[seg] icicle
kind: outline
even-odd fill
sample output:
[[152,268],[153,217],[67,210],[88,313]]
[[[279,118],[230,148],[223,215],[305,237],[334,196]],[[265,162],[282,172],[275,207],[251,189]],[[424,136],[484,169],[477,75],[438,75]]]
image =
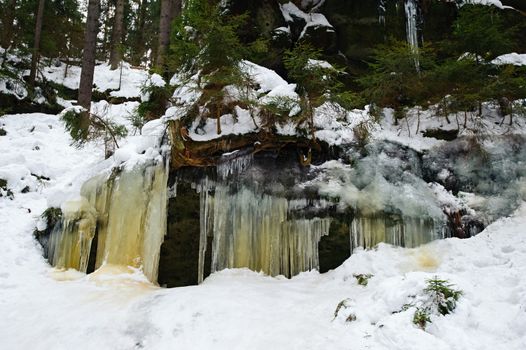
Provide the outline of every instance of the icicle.
[[233,192],[228,186],[219,184],[215,189],[215,195],[211,196],[202,192],[203,204],[201,212],[201,223],[210,223],[211,228],[202,229],[201,238],[203,243],[209,229],[213,232],[212,251],[212,273],[226,268],[236,268],[247,267],[255,271],[260,271],[273,276],[279,275],[292,276],[304,271],[319,268],[318,249],[318,243],[322,236],[328,234],[330,225],[330,219],[294,220],[287,220],[289,204],[285,198],[256,193],[244,187]]
[[219,179],[224,180],[229,177],[238,175],[248,169],[253,162],[253,153],[240,154],[241,151],[237,151],[232,153],[223,155],[217,167],[217,173]]
[[63,216],[63,222],[55,228],[51,235],[49,257],[52,265],[58,268],[72,268],[85,273],[87,270],[92,241],[95,234],[96,226],[96,211],[88,202],[85,198],[80,199],[82,200],[67,202],[62,206]]
[[200,234],[199,247],[198,270],[198,282],[199,284],[203,281],[204,277],[204,272],[205,260],[207,245],[207,238],[210,233],[211,225],[211,221],[213,217],[210,212],[210,209],[213,208],[213,197],[210,196],[209,192],[211,188],[211,184],[207,176],[197,188],[197,189],[200,194]]
[[372,215],[370,216],[359,216],[353,219],[350,229],[350,237],[351,251],[358,247],[371,248],[382,242],[404,247],[415,247],[442,238],[444,234],[442,227],[437,227],[433,219],[427,218],[397,217],[382,215]]
[[417,71],[420,71],[420,63],[418,57],[419,48],[418,29],[418,6],[415,0],[406,0],[405,3],[406,25],[406,29],[407,41],[411,47],[415,56],[415,64]]
[[387,8],[386,7],[386,0],[379,0],[378,7],[378,20],[380,24],[385,25],[386,20],[386,16],[385,18]]
[[163,161],[150,161],[149,163],[141,164],[130,170],[124,170],[107,178],[101,175],[91,179],[82,186],[81,193],[85,199],[78,203],[69,203],[64,206],[64,217],[61,231],[52,235],[53,256],[52,262],[55,267],[74,268],[86,273],[91,247],[91,242],[97,228],[97,245],[96,268],[108,264],[141,268],[146,277],[152,282],[156,282],[157,278],[160,249],[166,231],[168,163]]
[[161,161],[159,164],[149,165],[140,165],[133,169],[121,172],[118,176],[107,181],[97,178],[83,186],[82,192],[95,206],[101,215],[100,219],[96,267],[106,264],[141,267],[145,275],[154,283],[157,279],[158,263],[161,245],[166,231],[166,213],[168,172],[164,165]]

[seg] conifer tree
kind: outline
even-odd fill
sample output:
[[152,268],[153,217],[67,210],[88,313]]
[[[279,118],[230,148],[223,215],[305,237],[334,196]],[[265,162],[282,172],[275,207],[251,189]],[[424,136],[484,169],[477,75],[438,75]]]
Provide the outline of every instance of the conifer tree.
[[526,68],[518,67],[511,65],[505,65],[498,68],[498,74],[492,77],[492,80],[490,84],[485,85],[484,89],[489,96],[500,105],[502,116],[509,115],[509,125],[513,124],[514,115],[524,115],[525,111],[523,107],[524,102],[519,100],[526,98]]
[[166,69],[165,64],[165,57],[167,53],[170,43],[170,37],[171,25],[174,19],[180,16],[182,11],[182,0],[161,0],[161,7],[159,29],[159,40],[157,57],[156,62],[156,66],[158,70],[162,72]]
[[170,65],[174,70],[178,70],[186,81],[195,74],[199,73],[198,88],[202,94],[197,105],[206,107],[206,113],[201,113],[201,117],[214,117],[217,121],[217,133],[221,134],[220,118],[225,110],[225,98],[227,94],[224,88],[229,85],[240,86],[248,83],[248,77],[243,73],[240,64],[246,51],[240,41],[236,31],[246,19],[246,15],[226,16],[221,10],[220,5],[206,0],[191,0],[186,2],[182,17],[177,21],[172,39]]
[[80,128],[82,131],[81,137],[87,139],[90,121],[89,112],[91,108],[92,88],[94,75],[97,35],[99,28],[99,14],[100,0],[89,0],[88,7],[88,12],[86,25],[85,40],[82,62],[81,79],[80,79],[78,103],[87,111],[81,114]]
[[32,56],[30,73],[29,80],[29,84],[30,88],[34,88],[37,71],[37,67],[40,56],[40,44],[42,29],[42,25],[44,13],[45,0],[39,0],[38,7],[35,18],[36,18],[35,23],[35,31]]
[[110,64],[111,70],[117,69],[119,64],[122,59],[122,42],[124,19],[124,14],[125,0],[116,0],[115,12],[110,49]]
[[494,6],[476,5],[472,5],[468,4],[461,7],[458,17],[453,25],[453,46],[456,50],[458,56],[468,53],[473,54],[476,62],[481,64],[480,60],[490,60],[504,53],[507,53],[512,47],[513,29],[507,27],[504,23],[498,9]]
[[360,103],[358,97],[354,94],[348,91],[344,91],[344,87],[340,80],[341,76],[346,74],[344,69],[338,68],[323,60],[321,51],[314,48],[309,43],[299,42],[293,49],[286,51],[283,60],[289,76],[297,85],[297,89],[299,93],[301,100],[302,113],[299,122],[306,121],[309,125],[311,131],[312,139],[315,140],[314,131],[314,109],[329,101],[338,103],[344,107],[353,107]]
[[1,15],[0,13],[1,32],[0,36],[1,40],[0,44],[6,51],[7,54],[7,49],[11,46],[13,37],[13,31],[15,16],[16,4],[16,0],[8,0],[2,4],[3,9]]
[[[359,84],[364,87],[363,95],[366,102],[375,104],[382,107],[389,107],[394,109],[399,117],[404,106],[410,106],[420,103],[425,103],[428,97],[428,89],[426,83],[429,72],[434,68],[435,64],[433,52],[429,48],[425,46],[421,48],[416,52],[405,42],[390,40],[388,43],[377,46],[373,51],[372,60],[369,64],[369,72],[358,79]],[[415,59],[419,62],[419,70],[415,65]]]

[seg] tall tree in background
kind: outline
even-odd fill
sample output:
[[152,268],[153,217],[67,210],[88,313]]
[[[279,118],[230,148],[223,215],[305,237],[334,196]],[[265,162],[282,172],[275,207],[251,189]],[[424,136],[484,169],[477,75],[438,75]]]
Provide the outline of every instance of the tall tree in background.
[[40,40],[42,32],[42,24],[45,4],[45,0],[39,0],[35,26],[34,44],[33,48],[32,57],[31,67],[29,79],[29,85],[32,89],[34,87],[35,83],[37,68],[38,63],[40,54]]
[[453,25],[453,45],[457,50],[456,54],[461,55],[468,53],[472,53],[477,64],[482,60],[490,60],[500,55],[510,51],[513,47],[513,37],[514,29],[508,28],[503,21],[498,9],[493,6],[477,5],[465,5],[460,9],[458,17]]
[[[383,107],[389,107],[395,109],[395,124],[398,118],[402,118],[404,107],[427,102],[429,88],[426,84],[426,78],[428,74],[435,66],[435,59],[432,50],[425,46],[420,48],[417,54],[407,42],[391,39],[385,44],[379,45],[373,50],[372,62],[368,62],[369,72],[356,80],[364,89],[362,94],[366,102]],[[419,70],[417,71],[415,64],[417,58],[419,62]]]
[[122,58],[122,40],[123,34],[124,12],[125,0],[117,0],[116,4],[112,35],[110,53],[110,62],[111,70],[117,69]]
[[146,17],[148,13],[148,0],[139,0],[138,3],[137,19],[131,35],[131,53],[130,62],[134,65],[140,65],[146,48],[145,37]]
[[15,18],[16,0],[8,0],[4,8],[0,17],[1,18],[2,26],[1,41],[0,45],[7,50],[11,46],[13,33],[13,23]]
[[182,11],[182,0],[161,0],[161,13],[159,31],[159,43],[157,56],[155,64],[156,68],[161,71],[165,70],[166,59],[166,55],[170,42],[171,22],[172,24],[173,19],[181,15]]
[[85,41],[82,59],[82,66],[78,100],[79,105],[85,108],[87,112],[81,114],[80,126],[83,132],[82,137],[87,138],[89,126],[90,123],[89,112],[91,106],[92,88],[94,75],[97,35],[99,28],[99,22],[100,0],[89,0],[85,36]]

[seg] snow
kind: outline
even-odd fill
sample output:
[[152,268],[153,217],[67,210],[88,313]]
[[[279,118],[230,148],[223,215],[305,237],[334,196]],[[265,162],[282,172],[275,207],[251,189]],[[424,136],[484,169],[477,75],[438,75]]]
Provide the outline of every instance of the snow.
[[249,111],[236,107],[236,116],[231,114],[223,115],[221,118],[221,127],[222,133],[218,136],[216,132],[217,124],[216,126],[217,121],[213,119],[207,119],[204,126],[198,128],[199,120],[194,123],[189,133],[190,138],[196,141],[208,141],[222,136],[231,135],[241,135],[256,132],[258,131]]
[[249,61],[244,60],[242,63],[242,69],[248,74],[252,77],[259,86],[258,93],[265,93],[270,91],[278,87],[285,85],[289,85],[285,80],[274,71],[256,64]]
[[520,66],[526,66],[526,54],[509,53],[509,54],[502,55],[498,57],[492,61],[492,64],[499,65],[503,65],[508,64]]
[[11,78],[5,77],[0,78],[0,93],[14,95],[17,99],[22,100],[28,96],[28,92],[26,88],[17,80]]
[[[296,84],[290,84],[274,71],[256,64],[249,61],[241,61],[241,69],[250,76],[254,86],[246,91],[242,91],[238,88],[233,86],[225,86],[226,98],[233,99],[243,97],[257,100],[262,104],[275,102],[281,99],[292,105],[299,101],[299,95],[295,92]],[[213,118],[208,118],[202,123],[198,118],[189,129],[189,137],[196,141],[208,141],[228,135],[238,135],[259,132],[260,118],[254,112],[237,106],[232,114],[221,115],[221,134],[217,134],[217,121]],[[172,100],[174,104],[165,113],[163,120],[176,120],[182,118],[193,104],[197,102],[201,95],[197,82],[199,77],[197,73],[184,84],[182,78],[176,74],[169,83],[176,86]],[[291,117],[300,111],[291,106]]]
[[502,2],[498,0],[464,0],[461,5],[470,4],[471,4],[492,5],[502,9],[503,8],[512,8],[508,6],[503,6]]
[[304,68],[309,69],[317,68],[326,69],[334,69],[334,67],[328,62],[324,60],[320,60],[310,59],[307,62],[307,66]]
[[324,15],[320,13],[312,12],[308,13],[304,12],[300,9],[292,2],[289,2],[284,4],[280,4],[281,11],[284,18],[286,22],[290,23],[295,21],[294,18],[303,19],[306,23],[299,38],[302,38],[310,27],[326,27],[329,31],[334,31],[333,27]]
[[[143,96],[141,89],[145,85],[164,86],[164,80],[159,75],[155,74],[151,75],[145,70],[132,67],[129,63],[123,62],[122,73],[122,82],[121,79],[121,72],[120,67],[115,70],[111,70],[109,64],[103,63],[95,66],[94,81],[97,90],[101,92],[112,90],[110,95],[114,97],[134,98]],[[68,67],[67,75],[65,75],[66,66],[63,63],[57,67],[53,65],[48,67],[43,67],[42,72],[46,79],[65,86],[71,89],[78,89],[80,80],[81,67],[77,66],[72,66]],[[121,81],[120,90],[119,87],[119,81]]]

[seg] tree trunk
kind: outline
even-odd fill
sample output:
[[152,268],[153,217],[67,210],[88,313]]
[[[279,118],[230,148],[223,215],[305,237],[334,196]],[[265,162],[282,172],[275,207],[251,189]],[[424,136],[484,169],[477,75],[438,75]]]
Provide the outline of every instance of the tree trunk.
[[106,4],[102,3],[103,6],[100,9],[99,16],[99,20],[103,20],[103,26],[102,31],[103,35],[101,49],[99,53],[101,58],[102,56],[105,60],[108,56],[106,55],[110,48],[108,47],[110,46],[109,41],[111,41],[110,25],[109,10],[109,5],[107,2]]
[[122,58],[122,49],[121,45],[123,33],[123,28],[124,10],[125,0],[117,0],[116,5],[112,36],[111,42],[110,57],[110,62],[111,70],[117,69]]
[[79,105],[86,109],[87,113],[82,113],[81,117],[80,126],[83,131],[83,138],[87,137],[88,130],[90,123],[89,113],[91,105],[92,91],[95,63],[97,36],[99,28],[100,0],[89,0],[88,7],[88,12],[86,26],[84,47],[82,59],[82,66],[78,100]]
[[171,23],[174,18],[181,15],[182,9],[182,0],[161,0],[161,12],[159,34],[159,43],[157,57],[156,61],[155,66],[163,72],[166,64],[165,56],[169,46],[170,42]]
[[5,12],[2,18],[3,25],[4,29],[2,33],[2,40],[1,45],[6,51],[11,46],[13,33],[13,26],[15,15],[16,4],[16,0],[9,0],[5,8]]
[[43,13],[44,13],[45,0],[39,0],[37,13],[36,16],[35,32],[34,39],[34,46],[32,56],[31,67],[29,79],[29,85],[32,90],[35,84],[36,75],[39,58],[39,51],[40,41],[42,30]]
[[137,34],[134,41],[132,50],[133,50],[131,61],[132,64],[137,66],[141,65],[143,56],[144,56],[145,50],[144,33],[146,21],[147,11],[147,7],[148,5],[147,0],[140,0],[140,7],[138,12],[137,27]]

